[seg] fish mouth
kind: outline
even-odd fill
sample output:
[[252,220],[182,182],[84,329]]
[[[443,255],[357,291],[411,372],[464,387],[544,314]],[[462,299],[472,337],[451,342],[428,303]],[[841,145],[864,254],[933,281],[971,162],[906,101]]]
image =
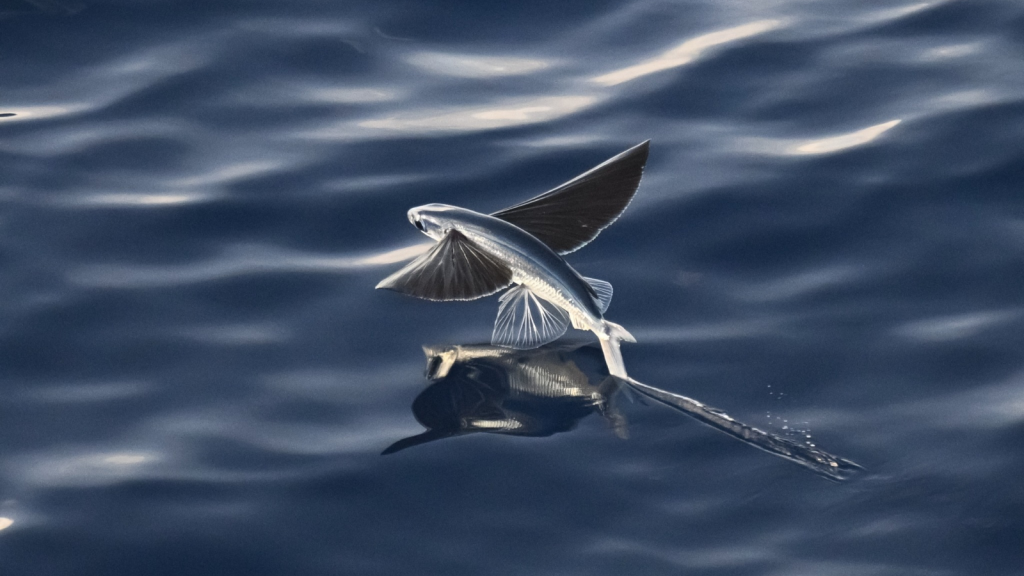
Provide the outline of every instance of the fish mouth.
[[418,229],[425,234],[431,235],[427,231],[425,222],[422,219],[421,215],[417,209],[412,209],[408,211],[407,216],[410,222]]

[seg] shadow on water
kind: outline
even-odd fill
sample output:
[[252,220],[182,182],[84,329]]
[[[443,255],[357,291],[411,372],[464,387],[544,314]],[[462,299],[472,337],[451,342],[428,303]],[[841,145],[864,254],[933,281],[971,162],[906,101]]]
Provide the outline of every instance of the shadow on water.
[[600,348],[590,345],[561,343],[530,350],[518,350],[482,345],[424,346],[427,362],[425,377],[432,383],[413,400],[412,411],[418,422],[428,429],[423,433],[397,441],[382,453],[389,454],[427,442],[479,432],[520,436],[540,437],[573,430],[582,419],[593,413],[602,414],[615,434],[623,438],[628,436],[627,422],[617,406],[623,395],[640,396],[671,408],[759,449],[799,464],[830,480],[841,481],[851,478],[863,469],[855,463],[807,445],[773,435],[733,419],[724,412],[695,400],[630,379],[622,379],[608,375]]

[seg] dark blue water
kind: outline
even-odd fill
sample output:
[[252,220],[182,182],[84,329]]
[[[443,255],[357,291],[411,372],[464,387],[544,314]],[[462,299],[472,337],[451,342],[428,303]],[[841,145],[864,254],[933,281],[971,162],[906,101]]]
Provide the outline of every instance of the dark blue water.
[[[0,575],[584,574],[951,575],[1024,574],[1024,4],[1014,0],[806,2],[668,1],[587,2],[154,2],[3,0],[0,17]],[[535,434],[459,433],[381,456],[396,440],[423,433],[413,402],[425,390],[423,345],[487,342],[498,302],[431,303],[372,288],[401,264],[394,251],[426,241],[405,219],[409,207],[439,201],[490,212],[531,197],[648,138],[651,156],[637,198],[619,221],[569,260],[580,272],[615,284],[609,318],[626,326],[640,341],[623,349],[630,374],[642,382],[713,405],[764,431],[853,460],[866,470],[851,481],[832,482],[655,403],[619,402],[629,439],[598,413],[576,404],[502,404],[488,391],[469,407],[514,409],[544,424]]]

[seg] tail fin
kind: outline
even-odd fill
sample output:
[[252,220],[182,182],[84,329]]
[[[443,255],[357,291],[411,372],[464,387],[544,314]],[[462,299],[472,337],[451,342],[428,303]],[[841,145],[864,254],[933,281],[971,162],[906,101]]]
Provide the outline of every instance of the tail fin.
[[605,320],[609,336],[618,340],[632,343],[636,343],[635,337],[625,329],[625,328],[618,324]]
[[620,341],[636,342],[635,338],[623,327],[610,321],[604,320],[604,328],[607,338],[600,338],[600,343],[610,375],[622,378],[628,378],[620,350]]

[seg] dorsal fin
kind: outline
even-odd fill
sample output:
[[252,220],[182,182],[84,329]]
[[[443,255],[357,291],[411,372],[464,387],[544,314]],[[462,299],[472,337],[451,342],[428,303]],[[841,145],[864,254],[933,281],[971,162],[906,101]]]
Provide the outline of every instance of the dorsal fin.
[[535,236],[560,255],[573,252],[590,242],[605,228],[617,219],[631,201],[638,187],[649,152],[649,140],[623,152],[581,175],[539,196],[497,212],[491,215],[513,224]]
[[587,277],[583,277],[595,293],[602,314],[606,312],[612,299],[613,291],[612,285],[606,281]]
[[380,282],[376,287],[388,289],[430,300],[471,300],[495,293],[511,284],[512,272],[504,263],[481,249],[457,230],[452,230],[429,251]]

